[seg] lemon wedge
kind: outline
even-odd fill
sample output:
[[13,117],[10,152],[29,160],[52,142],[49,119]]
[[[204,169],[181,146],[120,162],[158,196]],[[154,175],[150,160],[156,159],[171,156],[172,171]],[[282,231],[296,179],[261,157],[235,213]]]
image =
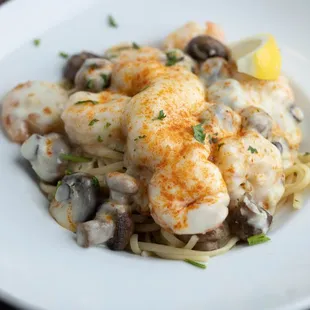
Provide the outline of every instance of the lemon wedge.
[[280,74],[281,68],[281,54],[274,37],[269,34],[261,34],[251,37],[250,37],[232,44],[229,46],[231,50],[231,54],[236,63],[238,71],[249,75],[254,77],[258,79],[269,80],[274,80],[278,78]]

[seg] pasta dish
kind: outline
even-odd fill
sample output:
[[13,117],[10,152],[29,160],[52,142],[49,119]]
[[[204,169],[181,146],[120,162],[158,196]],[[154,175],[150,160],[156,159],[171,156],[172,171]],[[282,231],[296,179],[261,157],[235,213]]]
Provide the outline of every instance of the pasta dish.
[[[30,81],[18,85],[6,94],[2,101],[2,123],[8,137],[13,141],[21,144],[21,154],[31,165],[38,178],[40,188],[49,200],[49,212],[58,224],[76,234],[76,241],[82,248],[104,244],[112,250],[128,250],[141,256],[156,256],[167,259],[184,260],[199,267],[198,261],[207,261],[210,257],[225,253],[239,241],[252,245],[268,241],[267,233],[282,202],[289,201],[296,210],[302,206],[302,192],[310,182],[310,153],[300,154],[299,149],[302,137],[299,124],[303,119],[303,113],[294,100],[294,94],[287,77],[281,73],[281,55],[274,37],[269,34],[261,34],[229,44],[225,40],[223,31],[219,25],[209,22],[203,25],[190,21],[167,36],[161,49],[130,42],[110,47],[101,55],[85,51],[68,57],[63,73],[65,82],[57,83]],[[110,17],[110,26],[117,27],[116,22]]]

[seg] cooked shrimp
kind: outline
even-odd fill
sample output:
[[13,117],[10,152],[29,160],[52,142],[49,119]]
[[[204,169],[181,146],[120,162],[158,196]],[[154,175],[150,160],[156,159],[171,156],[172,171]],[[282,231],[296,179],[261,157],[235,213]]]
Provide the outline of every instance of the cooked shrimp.
[[[177,234],[184,234],[203,233],[220,225],[227,216],[229,199],[225,183],[218,168],[209,161],[210,147],[207,140],[204,145],[194,139],[192,126],[199,124],[198,117],[205,108],[203,86],[195,75],[182,68],[172,67],[166,67],[157,62],[130,62],[117,65],[112,76],[112,87],[134,96],[126,107],[123,122],[123,128],[127,136],[126,156],[129,167],[143,167],[153,173],[148,186],[149,207],[154,220],[165,229]],[[163,118],[159,117],[161,111]]]
[[197,36],[206,34],[222,42],[224,41],[224,33],[220,26],[214,23],[210,22],[206,22],[205,28],[202,26],[195,22],[189,22],[187,23],[170,34],[167,37],[164,41],[164,48],[167,49],[172,48],[176,48],[184,50],[190,40]]
[[245,193],[249,193],[257,203],[261,203],[266,210],[273,214],[277,204],[281,198],[284,192],[284,175],[281,157],[279,150],[270,142],[264,138],[259,134],[255,132],[249,132],[242,136],[237,136],[226,138],[221,140],[221,146],[216,157],[216,164],[221,171],[228,189],[232,206],[236,205],[241,200]]
[[51,132],[63,131],[63,124],[60,117],[64,104],[68,98],[67,92],[56,84],[38,81],[29,81],[18,85],[6,95],[2,101],[2,122],[9,137],[15,142],[21,143],[28,139],[32,133],[45,134]]
[[262,109],[272,117],[273,121],[273,127],[272,134],[275,136],[280,136],[284,137],[292,149],[297,149],[301,141],[301,131],[297,123],[302,119],[302,112],[294,104],[294,97],[293,92],[286,77],[282,76],[277,80],[273,81],[258,80],[241,74],[236,74],[234,79],[225,79],[215,82],[207,91],[207,95],[208,101],[219,103],[223,103],[229,106],[238,113],[243,109],[250,106],[254,106]]
[[85,152],[97,156],[104,156],[109,157],[109,154],[116,155],[112,150],[123,151],[124,148],[125,138],[121,130],[121,118],[126,104],[130,98],[122,95],[110,93],[106,91],[97,94],[86,92],[78,92],[72,95],[66,105],[62,116],[67,134],[72,143],[80,145]]

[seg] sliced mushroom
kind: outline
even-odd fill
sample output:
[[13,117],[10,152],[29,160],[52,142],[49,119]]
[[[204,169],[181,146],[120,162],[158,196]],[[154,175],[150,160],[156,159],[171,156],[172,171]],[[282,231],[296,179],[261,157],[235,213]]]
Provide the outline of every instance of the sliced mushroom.
[[251,106],[242,110],[240,114],[242,118],[242,128],[245,130],[252,130],[256,131],[262,135],[266,139],[270,138],[272,131],[272,126],[273,124],[271,116],[263,110],[259,108],[252,106]]
[[236,206],[232,206],[229,212],[228,220],[231,233],[235,235],[241,239],[241,240],[245,240],[249,237],[260,234],[265,233],[269,230],[273,218],[272,215],[261,206],[253,200],[250,194],[245,194],[243,198]]
[[294,104],[290,106],[289,110],[294,119],[299,123],[303,121],[304,117],[303,111],[296,105]]
[[74,55],[70,57],[64,69],[63,76],[68,80],[73,83],[75,79],[76,74],[79,70],[83,64],[86,59],[93,58],[99,58],[101,57],[97,55],[90,52],[84,51],[82,52]]
[[205,87],[209,87],[214,83],[219,80],[226,79],[232,76],[231,72],[230,63],[225,60],[224,58],[218,57],[214,57],[208,59],[202,63],[200,67],[199,76]]
[[138,189],[139,189],[139,185],[136,179],[125,173],[115,172],[111,172],[106,175],[106,181],[108,186],[110,190],[110,200],[121,204],[127,204],[129,196],[134,194],[137,193]]
[[116,204],[108,201],[101,206],[94,220],[79,224],[77,227],[77,242],[80,246],[85,247],[106,243],[108,247],[114,250],[123,250],[127,245],[133,232],[134,225],[132,220],[129,206],[127,205]]
[[77,73],[75,77],[75,85],[78,90],[85,90],[95,92],[99,92],[109,87],[110,86],[112,69],[113,65],[109,60],[97,58],[86,59],[85,61]]
[[[215,229],[204,234],[199,234],[196,236],[200,239],[198,241],[193,249],[195,250],[206,251],[210,251],[218,249],[226,245],[230,238],[230,233],[228,224],[225,222]],[[177,237],[183,241],[187,243],[191,237],[191,235],[178,235]]]
[[219,41],[210,36],[206,35],[202,35],[200,36],[194,37],[188,44],[185,50],[192,58],[196,60],[201,62],[213,57],[221,57],[227,60],[229,60],[230,56],[229,55],[229,51],[227,47]]
[[133,232],[133,221],[131,215],[131,209],[128,203],[129,196],[135,194],[138,190],[138,182],[132,177],[124,173],[114,172],[107,174],[106,179],[107,184],[110,189],[110,194],[109,201],[103,204],[98,211],[94,220],[81,224],[77,227],[77,243],[81,246],[86,247],[106,243],[108,247],[114,250],[122,250],[126,247]]
[[70,153],[70,148],[62,136],[56,133],[52,133],[44,136],[41,136],[37,134],[34,134],[24,142],[21,148],[21,153],[24,158],[28,160],[31,164],[33,169],[42,181],[51,182],[61,178],[65,173],[65,169],[68,164],[64,162],[58,157],[62,153]]
[[97,180],[91,175],[84,173],[75,173],[66,176],[59,182],[54,199],[50,205],[49,212],[60,225],[72,231],[76,231],[76,225],[92,218],[95,214],[99,199],[99,189]]
[[282,155],[283,151],[283,147],[281,143],[277,141],[273,141],[272,144],[275,145]]

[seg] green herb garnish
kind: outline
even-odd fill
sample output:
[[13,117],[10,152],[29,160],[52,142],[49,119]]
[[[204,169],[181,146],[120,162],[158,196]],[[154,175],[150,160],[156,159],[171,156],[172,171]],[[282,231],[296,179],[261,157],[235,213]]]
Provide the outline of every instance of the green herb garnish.
[[151,119],[154,120],[162,120],[167,116],[165,115],[163,110],[160,110],[158,117]]
[[118,26],[118,25],[115,20],[110,14],[108,17],[108,23],[110,27],[117,28]]
[[309,152],[305,152],[304,155],[305,156],[310,155],[310,153]]
[[99,135],[97,138],[98,143],[99,142],[103,142],[103,140],[101,136]]
[[60,157],[63,161],[64,160],[75,162],[88,162],[92,160],[93,159],[81,156],[78,156],[70,154],[66,154],[62,153],[61,152]]
[[35,39],[34,38],[33,43],[35,46],[39,46],[41,42],[41,40],[39,39]]
[[87,81],[86,86],[87,89],[92,89],[94,84],[94,81],[90,79],[90,80]]
[[92,183],[94,186],[99,188],[100,186],[98,179],[94,176],[92,178]]
[[101,76],[103,80],[103,88],[106,88],[109,84],[109,76],[106,74],[101,74]]
[[65,175],[71,175],[73,173],[72,170],[68,169],[65,170]]
[[203,124],[197,124],[199,125],[192,126],[193,131],[194,135],[194,138],[199,142],[203,144],[204,144],[205,139],[206,135],[203,130],[202,125]]
[[138,136],[138,137],[133,140],[136,141],[140,139],[143,139],[147,136],[145,135],[141,136]]
[[109,128],[111,125],[111,123],[107,122],[104,127],[105,128]]
[[90,100],[82,100],[84,101],[79,101],[74,104],[76,105],[88,103],[93,103],[91,104],[95,105],[100,103],[98,101]]
[[137,43],[133,42],[132,45],[134,49],[140,49],[140,47]]
[[89,126],[93,126],[95,123],[99,121],[98,119],[94,119],[89,122]]
[[63,52],[59,52],[59,56],[65,59],[67,59],[69,56],[67,53]]
[[185,259],[184,261],[194,266],[202,269],[206,269],[207,267],[205,264],[199,263],[195,261],[189,259]]
[[260,235],[255,235],[248,238],[247,239],[249,245],[254,245],[262,243],[264,243],[270,240],[271,239],[264,234],[258,234]]
[[183,57],[179,58],[178,59],[175,51],[169,51],[171,52],[167,52],[166,55],[167,57],[166,66],[172,66],[176,64],[178,62],[183,60]]
[[56,190],[56,192],[61,185],[62,185],[62,181],[58,181],[57,183]]
[[221,143],[219,144],[218,145],[218,150],[220,150],[220,149],[224,144],[225,143]]
[[248,152],[249,150],[252,154],[257,153],[258,153],[257,149],[254,148],[250,146],[248,148]]

